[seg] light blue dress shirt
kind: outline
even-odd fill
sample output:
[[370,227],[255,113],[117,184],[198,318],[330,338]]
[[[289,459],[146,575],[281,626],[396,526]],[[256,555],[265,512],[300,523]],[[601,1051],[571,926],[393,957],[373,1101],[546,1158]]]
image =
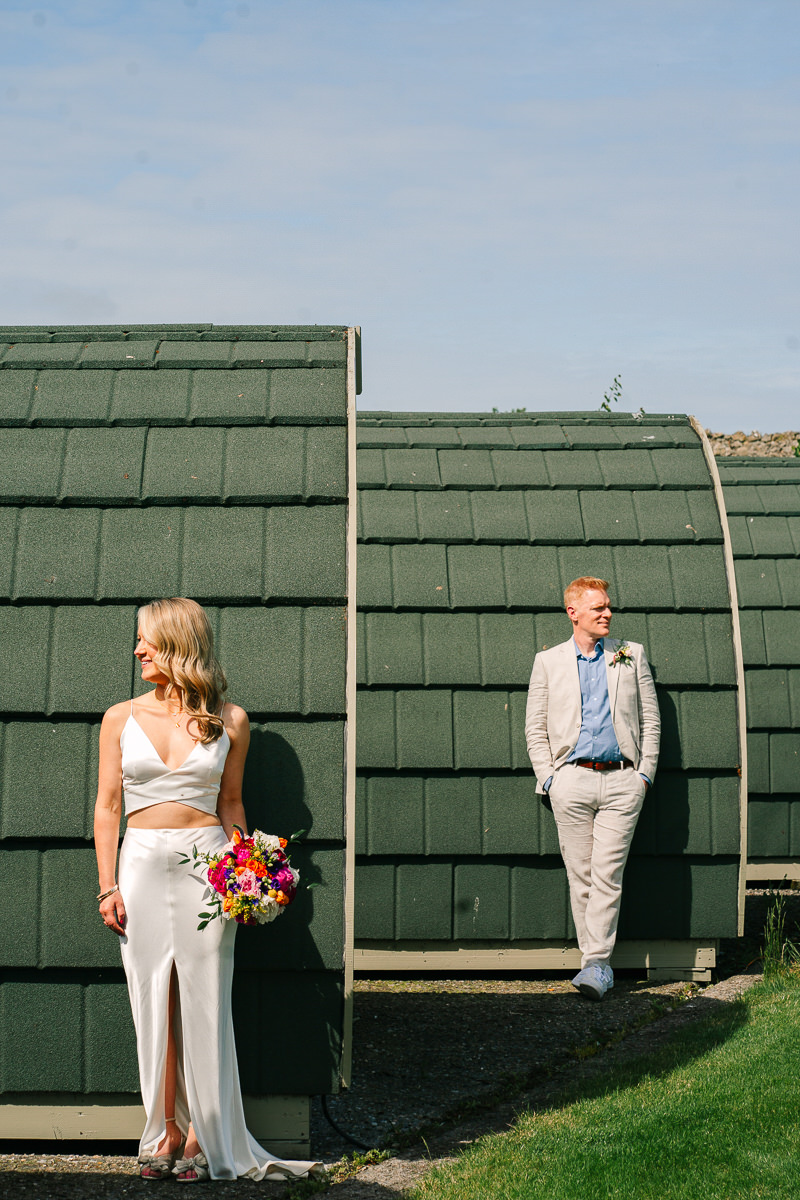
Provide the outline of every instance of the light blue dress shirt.
[[590,657],[585,656],[579,649],[573,639],[577,660],[582,702],[581,731],[575,747],[567,762],[583,759],[606,762],[617,762],[623,760],[616,738],[611,716],[607,674],[604,656],[604,640],[600,639],[596,644],[594,654]]

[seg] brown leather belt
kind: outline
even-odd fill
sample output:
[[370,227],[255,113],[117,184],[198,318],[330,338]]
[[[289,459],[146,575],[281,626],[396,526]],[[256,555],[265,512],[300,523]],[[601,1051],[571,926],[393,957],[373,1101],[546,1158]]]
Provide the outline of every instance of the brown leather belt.
[[627,768],[633,767],[632,761],[625,759],[621,761],[602,761],[586,759],[574,760],[575,765],[598,771],[602,771]]

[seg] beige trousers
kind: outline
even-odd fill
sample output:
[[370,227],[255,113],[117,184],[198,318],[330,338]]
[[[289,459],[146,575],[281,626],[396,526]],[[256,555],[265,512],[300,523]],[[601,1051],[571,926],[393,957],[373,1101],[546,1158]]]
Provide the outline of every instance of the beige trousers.
[[560,847],[568,877],[573,918],[584,967],[590,961],[608,962],[614,947],[619,917],[623,873],[635,828],[646,790],[644,779],[632,768],[599,772],[566,762],[555,774],[549,793],[558,831]]

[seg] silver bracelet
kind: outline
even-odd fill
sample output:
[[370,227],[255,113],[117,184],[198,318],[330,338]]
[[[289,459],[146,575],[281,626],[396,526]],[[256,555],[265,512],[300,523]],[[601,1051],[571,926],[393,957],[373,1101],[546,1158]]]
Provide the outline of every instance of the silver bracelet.
[[96,899],[100,902],[118,890],[118,884],[116,883],[107,891],[101,893],[97,895]]

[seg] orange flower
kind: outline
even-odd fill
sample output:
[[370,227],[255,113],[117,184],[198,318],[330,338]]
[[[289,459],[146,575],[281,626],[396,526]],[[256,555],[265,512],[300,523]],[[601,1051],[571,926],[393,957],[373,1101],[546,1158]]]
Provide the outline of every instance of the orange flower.
[[285,848],[286,847],[288,843],[287,839],[281,837],[280,836],[279,841],[281,848]]
[[289,897],[284,894],[282,890],[279,890],[276,894],[275,899],[279,905],[286,905],[290,903]]

